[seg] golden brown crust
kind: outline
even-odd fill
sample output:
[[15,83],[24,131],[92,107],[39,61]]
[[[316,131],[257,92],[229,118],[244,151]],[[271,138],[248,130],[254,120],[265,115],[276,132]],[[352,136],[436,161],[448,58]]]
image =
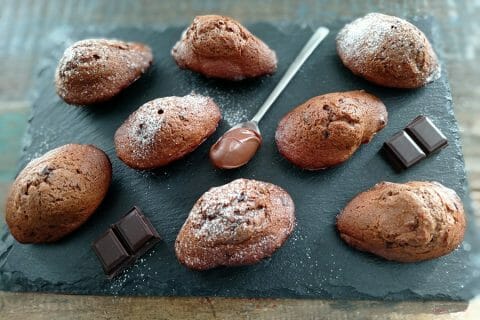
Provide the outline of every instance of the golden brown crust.
[[66,50],[57,67],[55,75],[56,90],[59,95],[66,103],[80,105],[88,105],[106,101],[110,99],[139,78],[149,67],[153,60],[152,50],[144,44],[105,39],[87,39],[75,43]]
[[317,170],[336,165],[348,159],[362,143],[368,143],[377,132],[384,128],[387,122],[388,116],[385,106],[378,98],[361,90],[345,92],[332,93],[312,98],[294,109],[284,116],[278,126],[275,137],[276,142],[279,152],[290,161],[299,167],[310,170]]
[[101,150],[91,145],[68,144],[52,150],[40,157],[31,161],[19,174],[9,192],[6,205],[6,221],[11,233],[15,239],[22,243],[39,243],[56,241],[77,229],[92,215],[104,198],[110,185],[112,171],[111,164],[106,154]]
[[253,264],[258,262],[263,258],[271,256],[286,240],[291,233],[295,225],[294,204],[287,192],[273,184],[247,179],[237,179],[231,183],[209,190],[196,202],[176,239],[175,249],[178,260],[189,268],[197,270],[204,270],[222,266],[236,266]]
[[203,16],[197,16],[187,30],[183,33],[181,38],[172,49],[172,55],[179,66],[202,74],[208,77],[213,77],[231,80],[237,80],[271,74],[276,71],[277,60],[276,55],[266,44],[256,37],[237,21],[229,17],[214,15],[207,15]]
[[440,77],[440,68],[437,57],[430,43],[424,34],[412,24],[400,18],[377,13],[371,13],[346,25],[337,35],[337,51],[344,65],[355,74],[381,86],[400,88],[418,88]]
[[115,146],[118,157],[130,167],[138,169],[151,169],[166,165],[173,161],[178,159],[193,151],[215,131],[221,118],[221,114],[219,108],[211,98],[195,94],[191,94],[183,97],[166,97],[153,100],[143,105],[124,122],[115,133]]
[[390,260],[405,262],[413,262],[436,258],[451,252],[463,241],[466,225],[465,217],[462,203],[455,191],[445,187],[437,182],[426,182],[414,181],[403,184],[384,182],[377,184],[371,189],[361,193],[351,200],[337,217],[337,228],[342,239],[350,245],[360,250],[370,252]]

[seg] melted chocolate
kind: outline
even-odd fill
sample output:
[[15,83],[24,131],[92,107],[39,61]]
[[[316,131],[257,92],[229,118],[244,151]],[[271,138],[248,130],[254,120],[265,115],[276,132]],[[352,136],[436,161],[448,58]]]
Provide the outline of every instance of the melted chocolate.
[[231,169],[240,167],[247,163],[255,154],[262,142],[261,136],[253,130],[245,128],[236,128],[225,133],[210,149],[210,159],[215,167],[223,169]]

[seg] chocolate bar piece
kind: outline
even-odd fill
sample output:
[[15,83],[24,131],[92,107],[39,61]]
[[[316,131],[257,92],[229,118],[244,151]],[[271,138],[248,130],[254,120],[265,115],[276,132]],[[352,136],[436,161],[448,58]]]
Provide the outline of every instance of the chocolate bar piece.
[[115,276],[123,269],[128,266],[132,264],[134,260],[132,256],[127,252],[118,238],[112,229],[108,229],[101,237],[96,240],[92,246],[94,250],[101,262],[105,273],[111,278]]
[[442,132],[436,127],[428,117],[421,115],[414,119],[405,129],[405,130],[415,141],[423,150],[427,155],[437,151],[446,146],[448,142],[446,138]]
[[158,242],[160,238],[159,235],[148,219],[144,216],[142,212],[138,207],[134,207],[131,211],[124,216],[121,220],[112,226],[113,230],[120,235],[120,239],[122,239],[125,246],[130,253],[138,256],[142,255]]
[[393,136],[391,139],[384,143],[384,150],[387,157],[397,170],[405,169],[410,167],[417,163],[426,157],[426,154],[422,150],[405,131],[402,130]]
[[138,207],[134,207],[119,221],[111,226],[104,234],[93,243],[92,247],[102,264],[104,270],[108,277],[112,278],[119,274],[123,269],[133,264],[135,260],[150,249],[160,241],[160,236],[150,222]]

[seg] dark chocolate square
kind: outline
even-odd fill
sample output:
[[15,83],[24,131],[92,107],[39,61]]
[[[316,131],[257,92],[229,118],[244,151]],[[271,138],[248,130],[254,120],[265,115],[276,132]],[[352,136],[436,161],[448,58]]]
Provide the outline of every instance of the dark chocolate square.
[[141,211],[138,207],[133,207],[122,219],[112,226],[99,238],[93,243],[92,247],[99,258],[105,272],[109,278],[113,278],[125,268],[134,263],[135,260],[142,255],[160,241],[160,237],[155,229]]
[[92,246],[94,250],[101,262],[104,270],[106,274],[112,277],[125,265],[129,264],[132,258],[123,246],[121,242],[116,235],[112,229],[108,229],[103,235],[94,242]]
[[156,242],[160,238],[157,232],[146,218],[138,207],[134,207],[131,211],[124,216],[120,221],[113,225],[114,230],[117,231],[127,249],[129,250],[131,254],[138,254],[141,249],[145,247],[150,247],[150,241]]
[[421,115],[414,119],[405,129],[405,130],[426,153],[430,154],[444,147],[448,144],[447,138],[445,136],[433,123],[428,117]]
[[417,163],[426,157],[425,153],[422,150],[405,131],[402,130],[389,139],[384,145],[384,149],[388,158],[389,158],[394,166],[398,169],[405,169],[410,167]]

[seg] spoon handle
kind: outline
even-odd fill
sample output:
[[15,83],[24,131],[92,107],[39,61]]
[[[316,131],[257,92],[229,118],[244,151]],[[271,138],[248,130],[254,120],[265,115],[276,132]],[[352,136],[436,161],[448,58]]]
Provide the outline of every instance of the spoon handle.
[[275,101],[291,80],[306,60],[312,53],[315,49],[329,33],[329,29],[323,27],[319,27],[312,36],[289,67],[275,88],[268,97],[255,115],[251,121],[258,123],[262,119],[264,115]]

